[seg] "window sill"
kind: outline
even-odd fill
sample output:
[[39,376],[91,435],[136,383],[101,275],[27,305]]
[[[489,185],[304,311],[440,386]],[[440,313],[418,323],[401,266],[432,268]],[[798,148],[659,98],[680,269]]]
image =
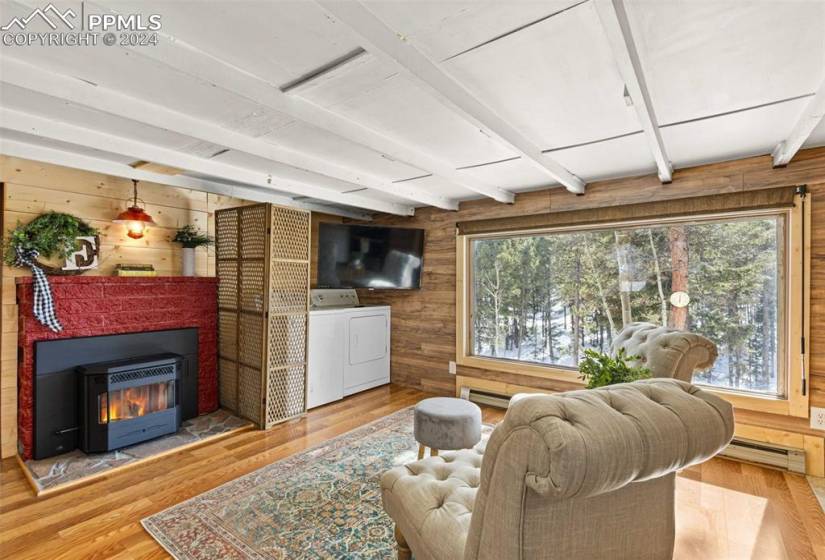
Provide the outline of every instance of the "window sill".
[[755,396],[753,395],[744,395],[722,390],[718,390],[705,386],[700,387],[714,394],[732,404],[735,408],[759,412],[789,416],[796,416],[796,414],[792,414],[790,400],[777,398]]
[[584,387],[584,382],[578,377],[578,370],[559,367],[548,366],[499,358],[490,358],[475,356],[460,356],[457,363],[463,366],[494,371],[558,380],[579,385]]
[[[458,365],[488,370],[563,381],[585,387],[584,383],[578,376],[578,372],[572,369],[540,365],[497,358],[489,358],[474,356],[461,356],[458,361]],[[791,400],[772,397],[762,397],[754,395],[745,395],[725,390],[715,389],[704,384],[701,388],[718,396],[740,409],[773,414],[807,418],[807,407],[799,407],[799,412],[795,413],[791,404]]]

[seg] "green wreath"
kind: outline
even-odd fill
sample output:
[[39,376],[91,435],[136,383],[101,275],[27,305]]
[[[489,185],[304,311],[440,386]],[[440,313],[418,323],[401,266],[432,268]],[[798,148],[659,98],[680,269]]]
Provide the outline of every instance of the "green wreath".
[[[4,252],[4,262],[10,266],[16,266],[18,248],[24,251],[36,250],[41,257],[49,258],[56,255],[61,259],[66,259],[77,250],[76,238],[82,236],[94,236],[98,235],[98,230],[77,217],[68,214],[51,211],[39,216],[27,224],[18,224],[16,228],[9,231]],[[47,272],[60,273],[60,269],[42,265]]]

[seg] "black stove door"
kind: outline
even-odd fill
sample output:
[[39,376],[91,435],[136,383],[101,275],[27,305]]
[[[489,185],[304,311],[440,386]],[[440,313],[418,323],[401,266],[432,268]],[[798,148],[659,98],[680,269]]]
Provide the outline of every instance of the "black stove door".
[[[72,451],[78,446],[79,428],[78,393],[78,378],[76,372],[72,370],[38,375],[34,377],[34,409],[35,413],[34,424],[34,440],[33,459],[41,459]],[[47,406],[38,406],[37,403],[47,403]]]
[[[106,375],[85,375],[77,374],[80,397],[80,433],[78,443],[79,448],[86,453],[95,453],[104,452],[109,449],[108,434],[108,379]],[[103,406],[107,412],[101,415],[101,396],[104,397]]]

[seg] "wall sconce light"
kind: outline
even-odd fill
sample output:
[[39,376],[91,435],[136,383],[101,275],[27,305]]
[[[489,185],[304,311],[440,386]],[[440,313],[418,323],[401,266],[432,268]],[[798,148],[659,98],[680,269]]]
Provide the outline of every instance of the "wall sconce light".
[[137,189],[138,181],[133,179],[134,192],[132,205],[118,215],[113,221],[114,223],[127,225],[127,235],[133,239],[141,239],[148,227],[156,225],[151,216],[146,213],[138,204]]

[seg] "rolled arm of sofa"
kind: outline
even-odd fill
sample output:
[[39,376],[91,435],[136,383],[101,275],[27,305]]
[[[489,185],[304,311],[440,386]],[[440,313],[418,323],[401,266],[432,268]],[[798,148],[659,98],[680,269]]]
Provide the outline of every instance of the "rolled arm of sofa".
[[[495,470],[495,455],[501,448],[508,449],[516,440],[529,441],[534,448],[523,454],[528,464],[524,465],[525,485],[545,497],[560,499],[592,496],[618,489],[632,482],[650,479],[705,460],[715,455],[729,443],[733,435],[734,423],[732,406],[717,396],[684,382],[671,379],[650,379],[633,383],[553,395],[531,395],[515,400],[488,443],[482,473],[482,484],[489,481]],[[516,434],[523,434],[526,429],[531,436],[511,438]]]
[[679,379],[687,382],[691,382],[694,371],[711,368],[717,358],[717,348],[709,339],[698,334],[643,322],[629,323],[618,335],[611,346],[614,354],[622,347],[628,356],[639,355],[643,364],[651,370],[653,377],[662,377]]

